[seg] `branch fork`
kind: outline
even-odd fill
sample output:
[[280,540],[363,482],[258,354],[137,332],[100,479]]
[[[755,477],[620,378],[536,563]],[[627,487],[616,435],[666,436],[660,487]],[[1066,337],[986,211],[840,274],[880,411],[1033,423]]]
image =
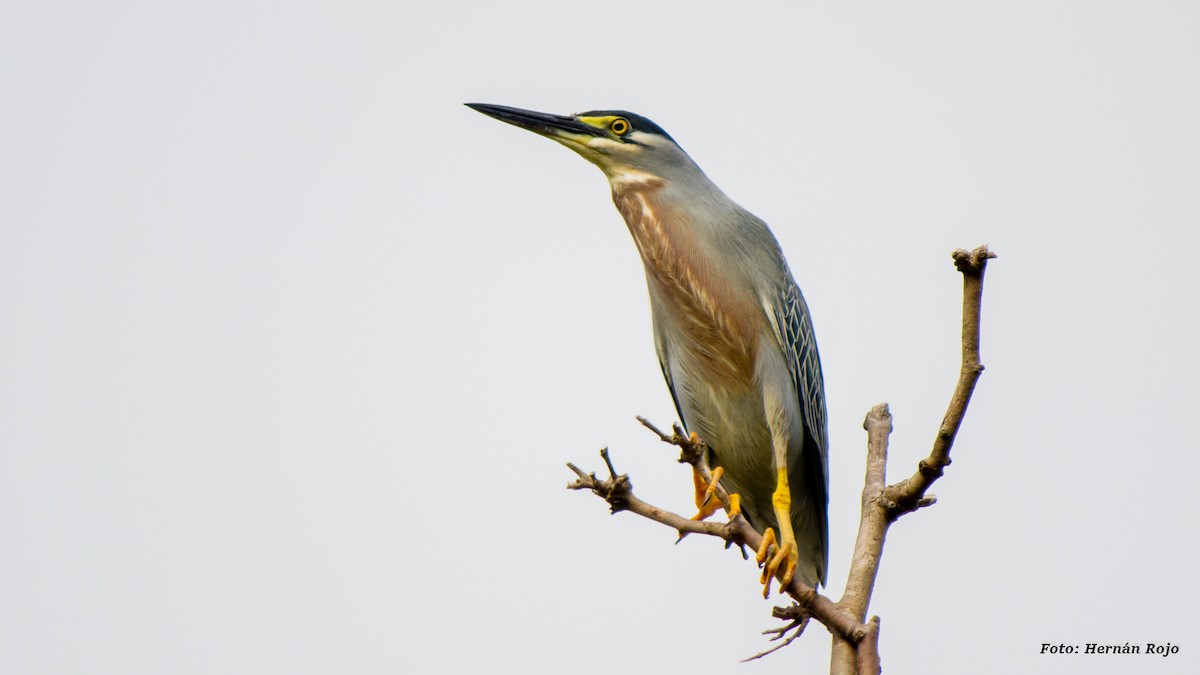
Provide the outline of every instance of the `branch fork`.
[[609,479],[598,479],[594,473],[586,473],[570,462],[566,465],[578,476],[576,481],[568,484],[568,488],[574,490],[588,489],[608,503],[612,514],[628,509],[628,500],[632,493],[632,484],[627,474],[618,475],[611,461],[607,448],[603,448],[600,453],[607,466],[609,473]]

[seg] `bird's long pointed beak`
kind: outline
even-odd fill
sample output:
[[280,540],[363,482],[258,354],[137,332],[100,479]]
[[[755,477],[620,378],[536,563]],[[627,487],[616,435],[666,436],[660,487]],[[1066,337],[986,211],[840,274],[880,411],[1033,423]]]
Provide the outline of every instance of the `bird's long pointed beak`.
[[596,136],[602,134],[601,130],[586,124],[571,116],[557,115],[492,104],[474,103],[465,103],[468,107],[499,120],[551,138],[569,138],[574,135]]

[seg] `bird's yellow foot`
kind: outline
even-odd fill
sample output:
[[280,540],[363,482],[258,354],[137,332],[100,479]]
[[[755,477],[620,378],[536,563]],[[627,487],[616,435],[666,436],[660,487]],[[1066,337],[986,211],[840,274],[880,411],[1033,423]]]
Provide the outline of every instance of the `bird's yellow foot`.
[[761,543],[756,555],[756,560],[762,568],[760,582],[763,586],[763,599],[769,597],[771,580],[778,577],[780,593],[784,591],[791,582],[798,564],[798,551],[793,537],[788,537],[788,532],[782,527],[784,531],[784,540],[781,544],[777,539],[774,529],[768,527],[765,532]]
[[707,482],[698,468],[693,467],[693,480],[696,506],[700,510],[691,520],[705,520],[718,510],[723,507],[723,503],[715,494],[717,482],[723,474],[723,470],[719,467],[712,472],[712,483]]
[[728,512],[728,520],[731,521],[736,517],[741,515],[740,500],[740,494],[736,493],[731,493],[728,495],[730,502]]
[[[701,473],[697,468],[693,466],[693,478],[695,494],[695,501],[699,511],[690,520],[702,521],[706,519],[727,505],[716,495],[718,482],[723,474],[723,469],[718,467],[712,471],[712,482],[706,481]],[[729,494],[729,521],[741,514],[740,503],[740,494]],[[686,536],[686,532],[681,531],[679,540]]]
[[757,552],[756,559],[763,571],[760,580],[763,585],[763,598],[769,597],[771,579],[778,577],[780,593],[784,591],[790,583],[798,565],[798,549],[790,519],[790,490],[785,469],[779,469],[777,488],[773,496],[773,505],[779,526],[780,535],[777,540],[774,529],[768,528],[763,534],[763,539]]
[[[718,467],[712,471],[711,482],[705,480],[700,471],[693,466],[693,477],[695,493],[695,501],[699,512],[691,520],[704,520],[727,505],[716,495],[718,482],[723,475],[723,468]],[[740,514],[740,496],[736,494],[729,494],[729,520]]]

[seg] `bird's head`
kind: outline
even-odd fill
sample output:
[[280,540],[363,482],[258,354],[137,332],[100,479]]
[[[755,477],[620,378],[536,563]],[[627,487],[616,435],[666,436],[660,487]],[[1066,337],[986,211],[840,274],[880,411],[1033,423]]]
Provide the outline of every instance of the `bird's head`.
[[625,111],[611,110],[585,112],[571,115],[556,115],[491,104],[467,103],[468,107],[507,123],[523,128],[556,141],[576,152],[603,170],[613,184],[670,180],[699,170],[691,159],[661,127],[645,117]]

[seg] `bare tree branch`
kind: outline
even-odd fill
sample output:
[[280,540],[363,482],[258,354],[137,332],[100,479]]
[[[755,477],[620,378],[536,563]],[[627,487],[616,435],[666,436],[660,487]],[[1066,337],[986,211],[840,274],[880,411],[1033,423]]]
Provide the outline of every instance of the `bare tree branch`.
[[[888,528],[902,515],[936,503],[936,497],[925,493],[950,463],[950,451],[965,414],[976,383],[984,368],[980,360],[979,345],[983,277],[988,260],[996,257],[985,245],[969,252],[960,248],[952,254],[957,269],[963,274],[962,359],[959,379],[929,457],[920,461],[916,473],[905,481],[885,488],[888,439],[892,430],[891,416],[885,403],[875,406],[867,416],[864,426],[868,433],[868,452],[866,478],[862,498],[860,526],[845,592],[839,604],[860,622],[864,621],[874,586]],[[865,672],[864,643],[852,644],[835,636],[831,659],[831,675],[847,675]],[[873,638],[877,653],[878,625],[876,621]],[[872,658],[878,663],[878,653]]]
[[917,471],[909,479],[887,488],[887,498],[896,505],[889,507],[889,518],[893,520],[932,502],[922,503],[930,486],[943,475],[945,467],[951,465],[950,451],[965,414],[975,386],[984,369],[980,359],[980,321],[983,284],[987,261],[996,257],[985,245],[970,251],[959,249],[952,254],[956,267],[963,275],[962,360],[959,379],[929,456],[919,462]]
[[567,465],[578,477],[576,481],[570,483],[567,487],[574,490],[588,489],[608,502],[612,513],[623,511],[629,511],[669,526],[679,531],[709,535],[721,538],[728,542],[737,543],[741,532],[733,523],[717,523],[693,520],[646,503],[633,494],[631,482],[626,474],[616,474],[608,454],[608,448],[603,448],[601,454],[609,468],[610,478],[598,479],[594,473],[586,473],[571,463]]
[[[631,483],[627,475],[618,475],[610,469],[610,478],[598,479],[594,473],[586,473],[571,463],[567,466],[579,477],[566,487],[576,490],[588,489],[607,501],[613,513],[629,511],[664,524],[681,531],[718,537],[731,544],[742,544],[754,550],[761,544],[762,535],[753,529],[745,519],[738,518],[726,523],[716,523],[692,520],[645,502],[633,494]],[[786,591],[808,612],[831,631],[856,644],[864,633],[865,628],[828,598],[794,579]],[[608,452],[606,447],[600,452],[608,463]]]
[[[892,430],[892,419],[886,402],[872,407],[863,424],[868,434],[868,451],[864,487],[861,498],[860,522],[846,587],[838,605],[851,614],[859,623],[864,620],[879,568],[888,524],[888,505],[885,501],[886,467],[889,437]],[[835,636],[831,658],[831,674],[836,675],[852,675],[857,672],[856,664],[859,660],[856,644]]]

